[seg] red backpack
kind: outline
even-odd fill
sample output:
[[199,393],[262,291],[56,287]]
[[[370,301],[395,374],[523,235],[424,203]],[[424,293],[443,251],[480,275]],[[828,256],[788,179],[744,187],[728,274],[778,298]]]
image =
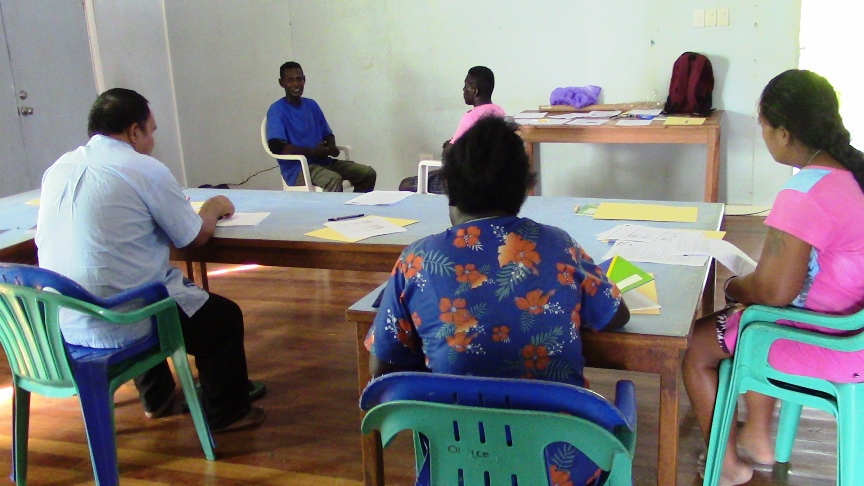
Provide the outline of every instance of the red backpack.
[[707,115],[712,111],[712,93],[714,85],[713,71],[710,60],[704,55],[692,52],[685,52],[674,62],[668,98],[664,109],[665,113],[681,113]]

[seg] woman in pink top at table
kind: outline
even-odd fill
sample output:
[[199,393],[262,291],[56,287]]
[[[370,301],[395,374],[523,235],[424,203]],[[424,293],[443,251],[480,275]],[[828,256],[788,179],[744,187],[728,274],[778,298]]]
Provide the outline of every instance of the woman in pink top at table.
[[[684,381],[694,412],[707,444],[717,392],[719,362],[734,353],[740,317],[746,305],[791,306],[837,315],[853,314],[864,308],[864,226],[860,223],[864,208],[864,154],[850,145],[850,134],[843,125],[835,92],[826,79],[810,71],[789,70],[773,78],[763,90],[759,105],[759,118],[763,139],[772,157],[779,163],[802,169],[789,179],[779,193],[765,222],[769,226],[760,260],[753,274],[729,278],[725,286],[728,309],[698,320],[683,363]],[[751,464],[738,455],[738,448],[752,461],[768,465],[775,463],[773,445],[770,435],[775,399],[749,391],[745,396],[748,419],[738,435],[733,426],[725,454],[721,484],[732,485],[748,482],[754,473]],[[770,365],[784,372],[845,383],[864,382],[864,352],[843,353],[789,341],[779,341],[773,345],[769,355]],[[812,328],[803,324],[788,323],[793,326]]]
[[[502,107],[491,102],[491,97],[495,83],[494,74],[491,69],[484,66],[477,66],[470,68],[464,81],[463,96],[465,103],[474,107],[463,115],[457,128],[452,138],[443,144],[442,159],[444,158],[454,143],[481,118],[488,116],[506,117],[506,113]],[[439,170],[429,172],[428,192],[438,194],[444,194],[438,175]],[[417,188],[417,175],[402,180],[399,187],[399,191],[410,191],[415,192]]]

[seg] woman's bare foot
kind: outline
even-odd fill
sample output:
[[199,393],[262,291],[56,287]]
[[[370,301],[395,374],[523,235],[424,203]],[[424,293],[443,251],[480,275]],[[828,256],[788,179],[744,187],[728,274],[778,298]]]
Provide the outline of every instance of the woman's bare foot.
[[774,444],[770,436],[755,430],[745,424],[739,432],[737,438],[737,445],[743,457],[751,460],[756,463],[769,466],[775,464]]
[[747,483],[752,478],[753,470],[751,466],[736,456],[731,461],[728,457],[724,458],[722,473],[719,484],[722,486],[732,486]]

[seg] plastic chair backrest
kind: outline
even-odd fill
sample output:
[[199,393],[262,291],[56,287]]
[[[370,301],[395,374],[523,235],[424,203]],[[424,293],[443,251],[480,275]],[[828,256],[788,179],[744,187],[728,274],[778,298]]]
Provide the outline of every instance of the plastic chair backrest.
[[429,172],[431,167],[439,168],[443,165],[442,161],[434,160],[421,160],[418,166],[417,186],[416,191],[417,194],[429,194],[428,181],[429,183]]
[[[281,176],[280,171],[280,178],[282,181],[283,190],[288,191],[294,191],[321,192],[322,189],[312,184],[310,172],[307,158],[302,155],[297,155],[275,154],[270,150],[267,139],[266,132],[267,116],[262,121],[260,133],[262,145],[266,153],[270,156],[278,160],[295,161],[300,163],[305,182],[305,186],[296,186],[288,184]],[[337,149],[339,149],[345,160],[350,160],[350,146],[337,145]],[[349,181],[345,180],[343,184],[344,190],[352,187]]]
[[[76,395],[76,386],[68,356],[69,349],[76,348],[64,342],[59,324],[59,308],[63,307],[90,314],[98,314],[127,301],[137,299],[145,305],[169,297],[165,286],[156,282],[104,299],[94,295],[72,280],[55,272],[42,268],[27,265],[0,263],[0,322],[0,339],[8,356],[12,373],[30,390],[51,397]],[[136,346],[125,353],[112,350],[115,360],[123,359],[131,352],[139,351]]]
[[[66,397],[77,394],[80,398],[95,477],[98,484],[117,484],[118,472],[113,414],[113,393],[120,385],[171,357],[188,403],[199,439],[208,459],[215,460],[214,444],[195,388],[184,345],[176,305],[161,282],[152,282],[105,299],[94,296],[72,280],[46,269],[25,265],[0,263],[0,338],[12,371],[15,388],[13,462],[12,478],[19,484],[26,484],[27,435],[29,416],[29,392],[35,392],[50,397]],[[61,307],[119,324],[130,324],[150,318],[158,331],[149,337],[121,348],[103,349],[65,344],[59,325]],[[117,312],[111,308],[130,302],[140,303],[142,307],[136,310]]]
[[533,380],[464,376],[413,372],[390,373],[371,381],[361,395],[360,409],[368,410],[377,405],[396,400],[409,400],[479,407],[541,411],[556,413],[565,413],[589,420],[610,430],[616,427],[625,426],[631,430],[635,427],[620,411],[602,396],[588,389],[561,383]]
[[[24,382],[27,389],[37,389],[43,395],[54,397],[67,397],[77,394],[77,387],[71,367],[67,357],[63,339],[57,320],[61,295],[34,289],[29,287],[39,287],[43,283],[50,288],[65,287],[63,281],[55,281],[50,274],[43,282],[35,273],[20,269],[10,269],[0,266],[0,338],[16,382]],[[86,292],[81,288],[64,288],[73,293]]]
[[426,455],[420,448],[428,448],[432,484],[463,484],[511,485],[515,476],[520,484],[540,485],[547,483],[545,447],[554,442],[570,442],[609,474],[607,484],[628,484],[631,476],[633,448],[635,444],[635,403],[631,382],[619,382],[619,394],[630,396],[622,402],[623,408],[630,408],[632,417],[619,410],[599,395],[583,388],[563,384],[528,380],[489,378],[406,372],[389,374],[371,381],[361,397],[361,409],[369,410],[362,424],[364,434],[378,428],[386,445],[401,430],[410,429],[428,439],[422,446],[415,440],[418,472]]
[[[820,378],[788,374],[771,366],[768,358],[772,345],[778,340],[789,340],[841,352],[854,352],[864,350],[864,332],[857,332],[864,328],[864,310],[848,316],[829,315],[790,307],[780,308],[756,305],[747,308],[740,319],[738,340],[734,356],[722,362],[720,367],[718,391],[706,464],[705,484],[716,484],[720,477],[723,456],[739,395],[751,390],[780,399],[782,403],[777,434],[776,455],[778,462],[787,462],[790,457],[802,405],[832,413],[838,420],[838,484],[861,484],[864,479],[864,465],[859,466],[856,455],[864,446],[864,422],[860,421],[860,403],[864,402],[864,383],[836,383]],[[792,327],[781,321],[804,323],[844,332],[840,335]]]

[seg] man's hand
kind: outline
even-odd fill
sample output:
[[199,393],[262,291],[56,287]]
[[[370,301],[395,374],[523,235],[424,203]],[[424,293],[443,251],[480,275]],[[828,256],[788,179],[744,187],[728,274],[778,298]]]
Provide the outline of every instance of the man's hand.
[[[313,157],[325,158],[331,155],[332,149],[328,145],[326,141],[321,141],[313,150]],[[338,149],[336,154],[338,156]]]
[[199,213],[203,220],[205,217],[211,217],[218,221],[220,219],[231,217],[235,212],[235,208],[232,202],[225,196],[220,195],[209,198],[203,205]]
[[202,220],[202,225],[197,236],[188,246],[193,248],[204,245],[213,236],[216,226],[217,220],[231,217],[235,212],[235,208],[232,202],[226,196],[218,195],[206,200],[198,213]]
[[335,142],[331,144],[329,140],[326,139],[318,146],[326,148],[326,154],[322,157],[338,157],[340,150],[336,147]]

